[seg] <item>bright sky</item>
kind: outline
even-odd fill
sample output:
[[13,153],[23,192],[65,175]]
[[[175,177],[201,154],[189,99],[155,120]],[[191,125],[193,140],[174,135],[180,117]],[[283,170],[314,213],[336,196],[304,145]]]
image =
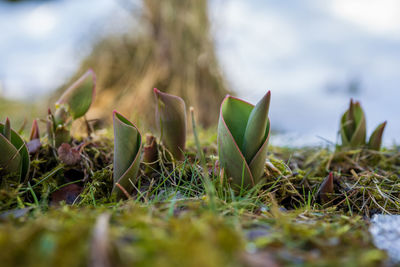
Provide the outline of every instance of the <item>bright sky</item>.
[[114,0],[59,0],[46,2],[24,2],[18,5],[0,2],[0,28],[1,32],[0,39],[0,79],[4,88],[6,96],[14,98],[30,98],[47,92],[59,86],[72,73],[83,56],[90,52],[90,46],[92,39],[110,32],[110,24],[123,20],[126,16]]
[[[400,96],[400,1],[390,0],[352,0],[320,1],[316,0],[296,1],[269,1],[255,0],[251,1],[231,0],[229,1],[218,1],[213,10],[213,15],[219,55],[225,72],[231,82],[231,86],[244,98],[254,103],[268,90],[272,90],[271,113],[271,120],[274,127],[292,133],[299,132],[307,137],[294,137],[291,142],[304,143],[303,138],[309,139],[306,143],[318,140],[317,135],[332,141],[336,141],[335,132],[331,129],[337,129],[340,116],[347,106],[350,98],[350,94],[344,92],[350,80],[357,79],[361,85],[361,93],[351,95],[360,100],[367,114],[367,126],[369,131],[385,118],[388,122],[385,138],[389,144],[394,140],[400,141],[400,109],[398,103]],[[339,88],[339,93],[328,93],[329,88]]]
[[[400,111],[398,107],[400,96],[400,0],[338,0],[326,1],[314,0],[296,1],[248,0],[211,0],[210,8],[214,35],[217,43],[217,52],[232,88],[249,101],[256,102],[268,89],[272,90],[271,120],[275,128],[290,132],[298,132],[315,141],[317,134],[334,142],[333,128],[337,128],[339,117],[348,104],[349,95],[344,93],[328,93],[328,88],[336,88],[343,91],[351,79],[357,79],[361,82],[362,93],[353,96],[361,100],[366,111],[369,131],[381,121],[388,119],[387,140],[400,140]],[[0,2],[0,88],[6,96],[17,98],[31,98],[49,91],[63,83],[73,72],[79,61],[90,52],[90,45],[95,38],[114,31],[123,31],[128,15],[115,0],[59,0],[42,3],[27,2],[17,6]]]

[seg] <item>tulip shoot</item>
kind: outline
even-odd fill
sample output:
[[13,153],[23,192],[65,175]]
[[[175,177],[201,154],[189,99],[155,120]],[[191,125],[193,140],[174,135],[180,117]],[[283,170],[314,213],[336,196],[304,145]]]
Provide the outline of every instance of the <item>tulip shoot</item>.
[[332,172],[330,172],[328,176],[324,179],[320,186],[318,190],[318,195],[320,199],[322,204],[329,202],[331,196],[334,192],[334,177]]
[[55,104],[55,110],[54,117],[49,108],[49,113],[47,126],[49,139],[52,145],[58,147],[63,143],[67,143],[71,140],[69,127],[72,121],[85,115],[89,109],[93,101],[95,93],[95,73],[91,70],[89,70],[65,91]]
[[182,98],[162,92],[155,88],[154,87],[154,91],[157,103],[156,104],[156,123],[159,129],[161,135],[161,139],[163,143],[171,153],[175,159],[180,160],[184,160],[184,154],[186,139],[186,108],[185,103]]
[[369,140],[366,144],[366,121],[364,112],[359,102],[354,102],[351,98],[350,104],[348,109],[342,116],[340,126],[340,134],[342,142],[342,147],[355,148],[361,148],[365,147],[372,150],[380,150],[381,145],[382,141],[383,132],[387,122],[385,122],[379,125],[374,131]]
[[247,162],[251,160],[257,152],[265,139],[266,130],[268,122],[268,116],[270,101],[270,97],[271,95],[269,91],[256,106],[255,106],[250,114],[249,118],[244,136],[244,140],[242,148],[245,157]]
[[69,115],[72,119],[76,119],[84,116],[89,109],[93,101],[95,93],[95,75],[92,70],[88,70],[88,71],[66,90],[56,103],[56,110],[60,110],[58,115],[56,111],[56,117],[61,121],[66,121]]
[[365,145],[366,133],[366,124],[364,112],[359,102],[354,103],[351,99],[349,108],[343,115],[341,121],[341,131],[342,145],[347,147],[356,148]]
[[116,194],[118,199],[125,197],[124,193],[116,183],[117,183],[130,194],[134,188],[132,184],[136,182],[137,176],[139,169],[140,159],[142,148],[142,137],[136,126],[118,112],[114,111],[113,115],[114,133],[114,186],[112,191]]
[[20,136],[11,128],[9,119],[8,118],[4,124],[0,123],[0,167],[6,174],[10,174],[15,178],[18,183],[21,179],[26,179],[28,175],[30,162],[29,157],[28,150],[24,142]]
[[245,186],[253,186],[259,182],[264,172],[264,167],[266,159],[267,147],[270,130],[270,123],[268,118],[268,114],[270,99],[270,93],[269,91],[256,106],[256,107],[242,100],[228,95],[223,101],[221,105],[219,122],[218,127],[218,148],[220,165],[224,169],[226,174],[233,179],[234,184],[240,187]]

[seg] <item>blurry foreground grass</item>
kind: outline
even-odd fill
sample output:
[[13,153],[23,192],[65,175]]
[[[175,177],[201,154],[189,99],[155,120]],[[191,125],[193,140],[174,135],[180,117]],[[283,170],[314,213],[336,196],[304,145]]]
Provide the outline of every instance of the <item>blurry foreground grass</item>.
[[[0,259],[3,266],[94,266],[95,259],[105,259],[112,266],[278,266],[282,264],[316,266],[375,266],[383,263],[386,256],[384,252],[374,248],[367,230],[368,224],[360,216],[352,217],[331,213],[311,211],[304,209],[287,212],[267,208],[256,213],[249,211],[238,202],[226,203],[219,203],[215,212],[211,211],[206,200],[170,200],[156,205],[131,202],[88,207],[73,207],[63,206],[57,209],[51,209],[45,213],[35,210],[30,215],[15,219],[9,219],[0,225]],[[112,215],[105,226],[99,226],[99,221],[108,214]],[[103,231],[97,227],[106,227],[106,232]],[[104,244],[105,250],[99,249]]]

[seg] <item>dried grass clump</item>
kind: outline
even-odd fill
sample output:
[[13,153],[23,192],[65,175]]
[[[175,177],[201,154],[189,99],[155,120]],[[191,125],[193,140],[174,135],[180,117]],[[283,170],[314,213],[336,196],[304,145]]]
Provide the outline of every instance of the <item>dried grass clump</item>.
[[151,95],[155,86],[165,92],[181,96],[189,106],[194,106],[198,113],[199,122],[205,127],[215,124],[217,119],[219,104],[227,92],[224,80],[219,68],[212,39],[210,35],[210,25],[207,10],[207,0],[191,1],[169,0],[160,1],[156,0],[144,0],[142,11],[137,25],[132,25],[132,33],[118,37],[111,37],[103,40],[95,46],[92,53],[83,62],[76,76],[86,69],[91,68],[96,72],[98,79],[97,83],[98,97],[92,111],[98,117],[109,118],[110,111],[117,107],[120,112],[144,118],[146,125],[153,126],[154,99]]

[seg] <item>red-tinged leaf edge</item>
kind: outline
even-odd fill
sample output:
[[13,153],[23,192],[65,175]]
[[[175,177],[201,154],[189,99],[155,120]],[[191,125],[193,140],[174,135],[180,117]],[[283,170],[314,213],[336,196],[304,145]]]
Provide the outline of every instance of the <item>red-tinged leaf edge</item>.
[[29,140],[31,141],[35,139],[40,139],[40,136],[38,123],[36,119],[34,119],[32,125],[31,131],[30,132],[30,136]]
[[[228,99],[232,99],[241,102],[250,106],[253,108],[255,106],[241,99],[228,95],[227,95],[222,102],[220,108],[220,116],[218,126],[218,150],[220,165],[224,169],[228,176],[233,178],[235,184],[240,186],[243,183],[244,186],[254,186],[258,182],[264,171],[264,166],[266,158],[266,150],[269,138],[269,132],[270,134],[269,126],[270,124],[268,120],[268,130],[266,133],[266,137],[264,142],[250,163],[250,167],[247,163],[245,158],[226,123],[223,114],[223,105]],[[225,153],[222,143],[223,143],[223,136],[221,136],[221,128],[226,134],[225,138],[229,138],[228,139],[236,149],[238,155],[239,155],[241,162],[230,164],[226,161],[224,153]],[[259,167],[260,162],[264,163],[262,168]],[[236,171],[233,171],[233,167],[237,169]],[[237,170],[242,169],[242,172]]]

